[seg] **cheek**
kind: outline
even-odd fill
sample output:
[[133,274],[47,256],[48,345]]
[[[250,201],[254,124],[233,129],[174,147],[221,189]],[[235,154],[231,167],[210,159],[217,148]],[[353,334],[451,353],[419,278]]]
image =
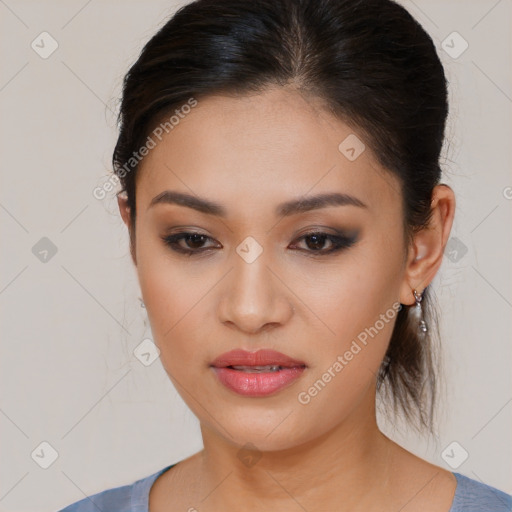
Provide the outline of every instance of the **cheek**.
[[[318,382],[317,388],[321,388],[325,399],[335,399],[340,392],[347,402],[357,399],[357,395],[376,375],[386,352],[400,306],[399,297],[401,262],[400,255],[389,252],[385,254],[378,250],[378,245],[374,247],[368,246],[355,257],[346,258],[338,271],[328,270],[325,277],[317,275],[315,281],[304,282],[299,292],[315,315],[311,317],[309,325],[318,324],[319,334],[316,338],[316,342],[321,348],[321,353],[313,354],[316,363],[312,369],[308,383],[308,387]],[[314,340],[312,333],[307,338]],[[324,385],[328,392],[323,391]]]
[[[303,321],[312,331],[314,326],[318,334],[317,338],[325,343],[327,347],[335,346],[339,349],[365,329],[371,327],[382,314],[386,313],[399,298],[401,274],[401,256],[394,251],[380,249],[378,240],[371,244],[365,241],[363,246],[352,252],[344,255],[337,261],[327,264],[319,264],[317,268],[311,267],[308,272],[301,273],[292,267],[287,274],[282,274],[302,303]],[[382,338],[391,335],[386,323]],[[395,310],[391,309],[387,314],[393,318]]]
[[388,346],[400,304],[379,299],[378,293],[373,297],[363,297],[358,305],[352,312],[341,307],[332,312],[331,328],[336,331],[336,338],[331,342],[328,337],[321,340],[321,349],[315,356],[315,362],[297,394],[297,400],[301,405],[308,417],[321,417],[324,424],[334,424],[346,417],[360,404],[364,397],[368,397],[369,389],[373,387]]
[[[158,247],[158,242],[150,240],[145,241],[141,237],[138,249],[137,258],[137,272],[142,294],[155,342],[160,349],[163,361],[170,350],[193,350],[194,329],[198,324],[199,319],[195,318],[201,298],[207,293],[208,289],[204,279],[202,280],[183,272],[182,267],[173,263],[162,247]],[[184,341],[177,344],[177,340]]]

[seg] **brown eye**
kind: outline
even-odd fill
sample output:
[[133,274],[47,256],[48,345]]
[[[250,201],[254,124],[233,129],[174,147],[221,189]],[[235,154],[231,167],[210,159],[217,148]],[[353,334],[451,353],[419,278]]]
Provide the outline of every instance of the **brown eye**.
[[[316,231],[314,232],[307,233],[298,239],[299,241],[304,239],[307,249],[299,249],[313,254],[314,255],[324,255],[333,253],[350,247],[356,242],[358,235],[357,233],[351,236],[341,235],[335,235],[323,232]],[[330,247],[327,249],[323,249],[326,241],[330,241]]]
[[193,249],[197,249],[201,248],[207,238],[209,238],[204,235],[194,234],[192,234],[185,237],[183,238],[189,247]]
[[310,235],[305,236],[304,239],[308,248],[316,251],[323,248],[328,237],[326,234],[321,234],[315,233]]
[[204,247],[204,243],[209,240],[213,240],[209,236],[197,233],[187,232],[182,232],[164,237],[163,238],[164,243],[170,247],[174,251],[190,255],[197,253],[204,252],[212,247]]

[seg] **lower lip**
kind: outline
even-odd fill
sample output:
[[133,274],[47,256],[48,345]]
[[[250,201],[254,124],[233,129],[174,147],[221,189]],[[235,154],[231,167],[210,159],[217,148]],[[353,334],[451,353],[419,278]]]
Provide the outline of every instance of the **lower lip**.
[[233,391],[241,395],[255,397],[267,396],[283,389],[299,378],[305,369],[305,367],[284,368],[274,372],[251,373],[229,368],[212,367],[220,382]]

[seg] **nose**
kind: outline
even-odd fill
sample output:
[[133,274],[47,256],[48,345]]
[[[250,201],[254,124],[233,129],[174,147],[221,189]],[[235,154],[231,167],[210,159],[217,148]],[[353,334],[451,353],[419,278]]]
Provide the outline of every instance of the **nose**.
[[293,315],[294,309],[291,299],[293,295],[283,282],[284,280],[277,268],[270,262],[265,250],[257,259],[249,263],[236,253],[232,256],[233,267],[224,280],[224,284],[220,289],[221,294],[218,313],[219,318],[223,323],[246,333],[254,334],[275,327],[286,324]]

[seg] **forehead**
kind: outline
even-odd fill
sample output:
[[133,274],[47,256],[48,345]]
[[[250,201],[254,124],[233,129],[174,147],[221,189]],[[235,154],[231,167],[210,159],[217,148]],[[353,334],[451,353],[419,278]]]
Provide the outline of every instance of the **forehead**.
[[137,179],[137,209],[146,208],[155,196],[165,190],[170,189],[213,198],[220,203],[256,206],[263,203],[276,204],[292,197],[334,191],[354,195],[370,206],[377,203],[396,204],[400,188],[396,178],[380,167],[361,135],[348,125],[328,113],[318,101],[307,99],[294,89],[274,88],[260,94],[236,97],[210,96],[201,100],[188,114],[180,116],[179,123],[163,134],[140,164]]

